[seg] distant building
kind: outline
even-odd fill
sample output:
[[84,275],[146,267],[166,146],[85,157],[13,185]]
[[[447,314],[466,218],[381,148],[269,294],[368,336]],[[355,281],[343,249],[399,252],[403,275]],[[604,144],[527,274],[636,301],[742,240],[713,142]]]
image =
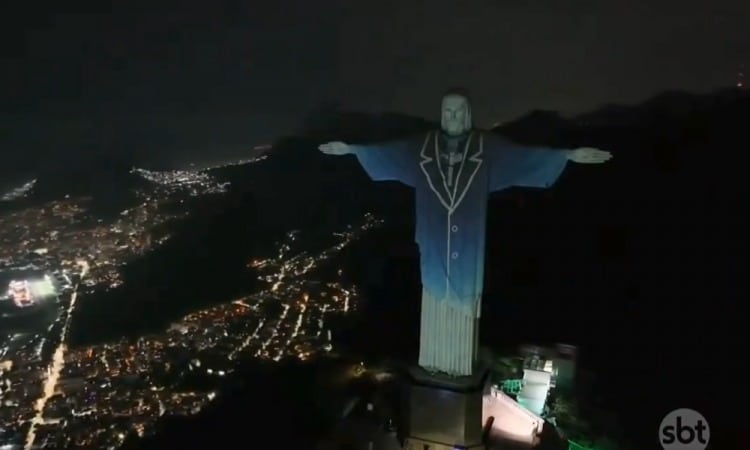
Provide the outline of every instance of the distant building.
[[547,399],[551,386],[551,381],[552,375],[551,371],[531,369],[524,369],[523,387],[519,393],[517,399],[518,403],[534,414],[540,416],[543,414]]
[[12,280],[9,284],[7,296],[12,299],[14,305],[20,308],[28,307],[34,305],[34,301],[29,284],[27,280]]
[[550,387],[571,388],[575,380],[577,357],[577,347],[566,344],[558,344],[554,347],[545,347],[530,345],[521,346],[520,352],[524,359],[524,369],[549,372],[551,374],[550,381]]

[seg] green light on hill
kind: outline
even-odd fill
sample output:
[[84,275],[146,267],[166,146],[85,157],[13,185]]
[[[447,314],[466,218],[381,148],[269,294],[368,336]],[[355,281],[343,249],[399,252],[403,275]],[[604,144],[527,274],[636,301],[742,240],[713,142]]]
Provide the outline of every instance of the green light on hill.
[[523,387],[523,379],[511,379],[509,380],[505,380],[501,386],[501,390],[507,394],[515,395],[519,394]]
[[590,447],[585,446],[577,443],[571,440],[568,440],[568,450],[597,450],[596,448]]

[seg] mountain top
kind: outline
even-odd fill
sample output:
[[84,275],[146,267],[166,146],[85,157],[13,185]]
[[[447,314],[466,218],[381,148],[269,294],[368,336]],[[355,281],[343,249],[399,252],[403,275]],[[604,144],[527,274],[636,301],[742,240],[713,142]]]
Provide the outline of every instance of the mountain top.
[[[514,120],[491,129],[529,143],[560,140],[562,136],[581,128],[617,128],[662,126],[666,123],[692,118],[696,120],[713,116],[723,118],[727,116],[742,120],[750,120],[750,91],[733,88],[702,94],[698,94],[681,91],[666,91],[636,105],[607,104],[590,112],[566,119],[556,111],[544,110],[534,110]],[[437,122],[397,113],[371,114],[333,109],[319,111],[309,122],[301,134],[315,141],[340,140],[358,142],[378,141],[405,136],[436,127]]]
[[710,114],[718,109],[727,108],[740,108],[750,112],[750,91],[733,88],[720,90],[705,94],[690,93],[682,91],[666,91],[636,105],[625,105],[609,104],[590,112],[575,117],[572,122],[582,126],[622,126],[646,125],[651,122],[668,118],[683,118],[695,114]]

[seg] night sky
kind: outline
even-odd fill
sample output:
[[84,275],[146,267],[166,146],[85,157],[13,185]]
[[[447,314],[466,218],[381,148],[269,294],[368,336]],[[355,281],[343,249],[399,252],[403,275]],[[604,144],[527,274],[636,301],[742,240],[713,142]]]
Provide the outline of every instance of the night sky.
[[750,62],[750,2],[746,0],[623,0],[562,2],[558,1],[493,0],[410,2],[394,0],[302,0],[189,2],[132,0],[113,2],[63,2],[47,10],[42,6],[3,6],[0,63],[0,110],[3,153],[20,162],[42,154],[53,159],[106,152],[180,163],[190,160],[209,160],[238,155],[251,146],[294,131],[304,116],[323,102],[338,102],[346,108],[371,111],[389,110],[435,117],[440,93],[449,85],[464,85],[474,92],[476,120],[483,126],[510,119],[536,108],[559,110],[567,114],[587,111],[606,102],[636,103],[667,88],[703,92],[732,85],[740,65]]

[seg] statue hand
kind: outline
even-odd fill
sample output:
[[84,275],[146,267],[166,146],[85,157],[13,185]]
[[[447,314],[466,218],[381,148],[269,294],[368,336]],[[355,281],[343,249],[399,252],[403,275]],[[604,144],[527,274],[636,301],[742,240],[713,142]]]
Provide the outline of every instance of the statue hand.
[[330,155],[343,155],[347,154],[351,152],[348,144],[338,141],[334,141],[319,145],[319,149],[322,153]]
[[600,164],[608,161],[612,158],[612,154],[610,152],[597,149],[595,148],[583,147],[570,151],[568,154],[568,159],[573,162],[584,164]]

